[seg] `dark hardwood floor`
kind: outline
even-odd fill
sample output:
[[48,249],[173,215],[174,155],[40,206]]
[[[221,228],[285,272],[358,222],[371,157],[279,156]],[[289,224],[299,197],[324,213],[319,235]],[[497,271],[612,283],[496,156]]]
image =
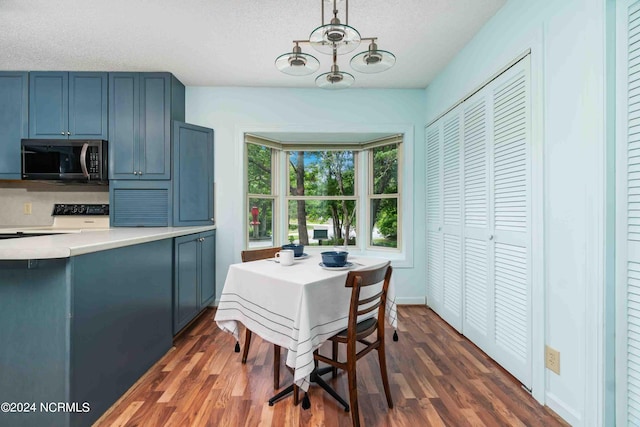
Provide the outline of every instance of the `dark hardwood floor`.
[[[433,312],[423,306],[399,306],[399,342],[391,341],[392,330],[387,329],[387,363],[394,409],[387,409],[375,351],[358,362],[358,387],[361,418],[364,426],[563,426],[567,425],[549,409],[538,404],[514,379],[476,347],[450,327]],[[213,321],[214,310],[209,310],[187,331],[178,338],[173,349],[159,362],[94,425],[99,427],[115,426],[351,426],[350,415],[319,387],[312,386],[309,393],[312,407],[308,410],[293,405],[293,398],[287,398],[270,407],[266,401],[274,394],[272,371],[273,346],[254,335],[246,366],[240,363],[241,353],[234,353],[234,338],[219,330]],[[326,376],[337,391],[348,400],[346,375],[340,374],[335,380]],[[287,385],[293,377],[284,366],[281,370],[281,386]],[[330,348],[322,348],[323,354],[330,354]]]

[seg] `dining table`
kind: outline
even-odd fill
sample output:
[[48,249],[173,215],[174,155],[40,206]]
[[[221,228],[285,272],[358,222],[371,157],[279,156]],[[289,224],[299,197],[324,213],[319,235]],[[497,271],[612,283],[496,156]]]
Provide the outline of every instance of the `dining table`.
[[[323,266],[321,254],[304,254],[288,266],[281,265],[276,258],[230,265],[214,319],[220,329],[231,334],[239,341],[239,327],[240,323],[266,341],[277,345],[287,350],[285,362],[293,371],[295,384],[307,392],[315,366],[313,353],[329,338],[347,327],[351,290],[345,286],[349,271],[373,269],[385,265],[389,260],[379,258],[349,255],[347,266],[334,268]],[[393,274],[386,295],[385,319],[390,326],[397,330],[397,314]],[[376,293],[380,291],[382,282],[379,287],[372,286],[362,292]],[[363,318],[377,315],[375,311]]]

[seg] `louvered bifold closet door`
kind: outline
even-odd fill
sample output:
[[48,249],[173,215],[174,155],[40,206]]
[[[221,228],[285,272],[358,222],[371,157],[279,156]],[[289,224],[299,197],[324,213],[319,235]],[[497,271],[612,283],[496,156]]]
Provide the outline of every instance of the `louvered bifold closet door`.
[[443,268],[442,210],[442,160],[441,156],[442,134],[442,123],[439,121],[426,128],[425,132],[426,144],[426,187],[427,191],[426,204],[426,218],[427,222],[426,251],[427,303],[436,313],[441,313],[444,301]]
[[640,2],[627,2],[623,3],[625,18],[620,24],[622,32],[626,37],[626,49],[620,53],[621,57],[619,63],[626,74],[626,80],[623,91],[626,101],[620,109],[622,115],[626,109],[625,132],[617,144],[620,149],[618,156],[618,180],[619,186],[618,221],[620,242],[618,248],[618,282],[622,290],[618,296],[619,326],[616,347],[618,367],[616,393],[618,403],[617,418],[622,425],[640,425]]
[[[527,387],[531,386],[532,349],[531,280],[531,181],[530,58],[526,56],[426,129],[427,156],[427,303],[444,319],[504,367]],[[640,259],[637,275],[640,279]]]
[[490,266],[488,240],[490,235],[489,198],[489,159],[488,152],[490,125],[486,91],[480,91],[464,102],[462,115],[463,163],[463,292],[464,297],[463,334],[488,353],[492,340],[491,309]]
[[460,113],[461,109],[456,108],[442,118],[442,162],[443,220],[442,232],[443,246],[443,302],[442,309],[438,314],[457,330],[462,332],[462,278],[461,201],[461,138],[462,134]]
[[531,156],[530,123],[529,57],[526,57],[495,80],[491,86],[493,121],[491,208],[493,233],[490,237],[493,262],[493,308],[494,348],[490,355],[526,386],[531,385],[531,293],[530,250],[531,244],[530,197],[530,160]]

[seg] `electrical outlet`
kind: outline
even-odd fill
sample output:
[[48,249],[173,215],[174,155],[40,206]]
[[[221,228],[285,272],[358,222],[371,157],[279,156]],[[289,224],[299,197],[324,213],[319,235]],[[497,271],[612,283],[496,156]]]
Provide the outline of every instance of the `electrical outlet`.
[[545,364],[546,368],[559,375],[560,375],[560,352],[548,346],[545,346]]
[[31,215],[32,213],[32,203],[30,202],[26,202],[23,207],[23,211],[25,215]]

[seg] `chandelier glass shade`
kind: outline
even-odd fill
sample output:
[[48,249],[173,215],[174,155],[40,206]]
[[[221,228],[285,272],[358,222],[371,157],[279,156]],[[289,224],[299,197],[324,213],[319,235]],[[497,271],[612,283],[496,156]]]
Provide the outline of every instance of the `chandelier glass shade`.
[[350,26],[340,24],[338,20],[338,23],[334,23],[318,27],[309,35],[309,42],[313,48],[322,53],[327,54],[332,54],[334,47],[339,55],[351,52],[359,47],[361,40],[360,33],[354,28]]
[[[378,37],[361,37],[360,33],[353,27],[348,25],[348,0],[321,0],[322,16],[322,24],[311,32],[308,40],[294,40],[294,46],[293,51],[278,56],[275,62],[276,68],[286,74],[297,76],[310,75],[319,69],[320,63],[313,55],[303,53],[300,44],[308,43],[319,53],[332,55],[332,62],[331,71],[319,75],[315,80],[317,87],[328,89],[341,89],[351,86],[356,78],[350,73],[340,71],[337,62],[337,56],[352,52],[357,49],[364,40],[370,41],[368,49],[353,56],[350,62],[351,67],[356,71],[369,74],[385,71],[395,65],[396,57],[391,52],[378,49],[376,41]],[[325,17],[324,6],[325,2],[331,4],[333,16],[329,23],[325,25]],[[343,3],[346,17],[344,24],[338,19],[337,3]]]
[[303,53],[297,42],[293,49],[293,52],[283,54],[277,57],[275,63],[277,69],[286,74],[297,76],[309,75],[315,72],[319,69],[320,64],[317,58],[309,54]]
[[355,80],[355,78],[352,74],[340,71],[339,70],[337,65],[333,65],[331,71],[326,73],[320,74],[316,79],[316,85],[321,88],[326,89],[333,90],[346,88],[352,85]]
[[395,63],[396,59],[392,53],[384,50],[379,50],[376,43],[372,41],[367,51],[361,52],[352,57],[350,64],[353,69],[360,72],[370,74],[385,71],[392,67]]

